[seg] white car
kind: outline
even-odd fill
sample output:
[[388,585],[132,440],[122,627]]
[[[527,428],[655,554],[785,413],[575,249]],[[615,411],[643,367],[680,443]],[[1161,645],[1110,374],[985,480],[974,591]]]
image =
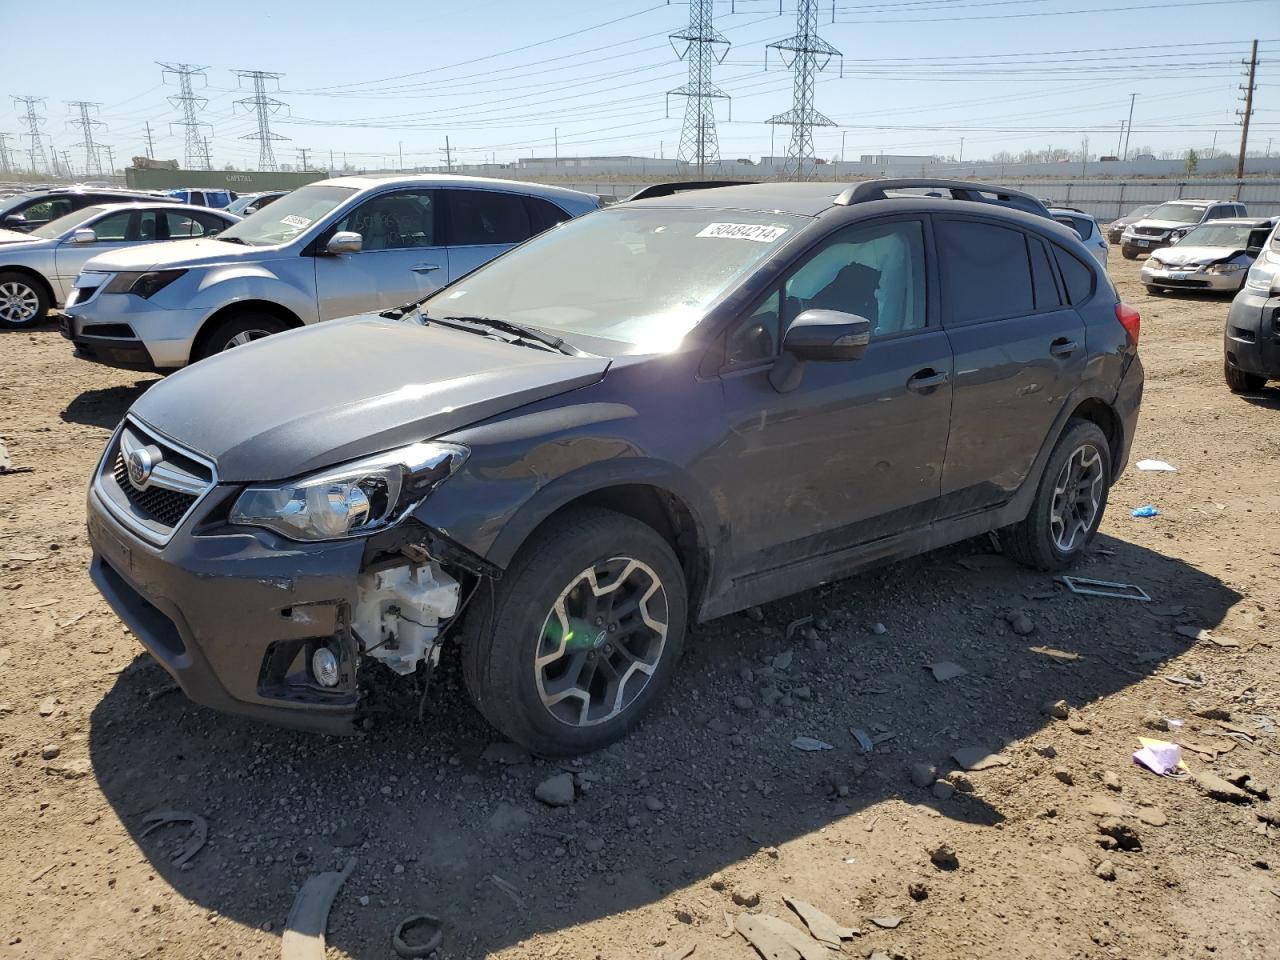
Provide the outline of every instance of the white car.
[[1049,212],[1054,220],[1074,230],[1084,244],[1103,267],[1107,266],[1109,254],[1109,245],[1101,228],[1094,217],[1076,208],[1058,207],[1050,207]]

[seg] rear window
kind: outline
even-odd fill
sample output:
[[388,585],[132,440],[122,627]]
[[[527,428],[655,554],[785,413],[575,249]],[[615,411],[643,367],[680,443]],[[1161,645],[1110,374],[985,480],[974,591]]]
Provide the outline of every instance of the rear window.
[[1053,249],[1067,292],[1071,305],[1081,305],[1093,295],[1095,279],[1093,270],[1069,252],[1055,244]]
[[941,220],[937,222],[940,270],[945,313],[949,323],[969,323],[1033,313],[1035,309],[1032,277],[1025,235],[1020,231],[973,221]]

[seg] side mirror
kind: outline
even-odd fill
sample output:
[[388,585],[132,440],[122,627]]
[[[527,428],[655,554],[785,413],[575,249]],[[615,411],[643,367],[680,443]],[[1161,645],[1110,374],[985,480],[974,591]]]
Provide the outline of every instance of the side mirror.
[[326,245],[326,252],[332,255],[337,255],[357,253],[362,250],[363,239],[361,233],[350,231],[338,231],[330,238]]
[[3,222],[4,226],[22,227],[27,223],[26,218],[21,214],[12,214],[4,217]]
[[769,372],[770,383],[780,393],[790,392],[798,387],[802,378],[805,361],[844,361],[862,359],[870,340],[871,322],[861,316],[832,310],[812,309],[804,311],[796,317],[784,335],[781,355]]
[[77,228],[70,237],[71,242],[75,244],[89,244],[94,243],[98,240],[95,231],[90,228]]
[[1248,255],[1256,257],[1261,254],[1263,248],[1260,246],[1251,246],[1246,248],[1246,252]]

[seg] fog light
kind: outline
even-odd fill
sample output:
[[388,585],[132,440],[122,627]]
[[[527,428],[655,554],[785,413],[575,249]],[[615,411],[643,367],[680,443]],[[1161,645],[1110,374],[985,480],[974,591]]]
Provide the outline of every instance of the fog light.
[[327,647],[322,647],[313,652],[312,663],[313,674],[321,685],[327,687],[333,687],[337,686],[339,679],[338,661],[333,652]]

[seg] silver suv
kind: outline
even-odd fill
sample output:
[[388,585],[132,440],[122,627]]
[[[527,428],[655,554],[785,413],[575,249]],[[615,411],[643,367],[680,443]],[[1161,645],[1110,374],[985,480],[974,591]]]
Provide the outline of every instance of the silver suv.
[[81,357],[114,366],[151,370],[170,370],[273,333],[319,321],[391,308],[415,301],[557,223],[597,209],[599,202],[595,196],[550,186],[470,177],[428,175],[405,177],[344,177],[310,184],[288,194],[212,239],[118,251],[89,261],[75,281],[77,292],[63,327]]
[[1121,252],[1124,259],[1136,259],[1152,250],[1175,244],[1199,224],[1211,220],[1247,217],[1248,213],[1244,204],[1236,201],[1184,200],[1179,199],[1161,204],[1145,218],[1125,228],[1121,240]]

